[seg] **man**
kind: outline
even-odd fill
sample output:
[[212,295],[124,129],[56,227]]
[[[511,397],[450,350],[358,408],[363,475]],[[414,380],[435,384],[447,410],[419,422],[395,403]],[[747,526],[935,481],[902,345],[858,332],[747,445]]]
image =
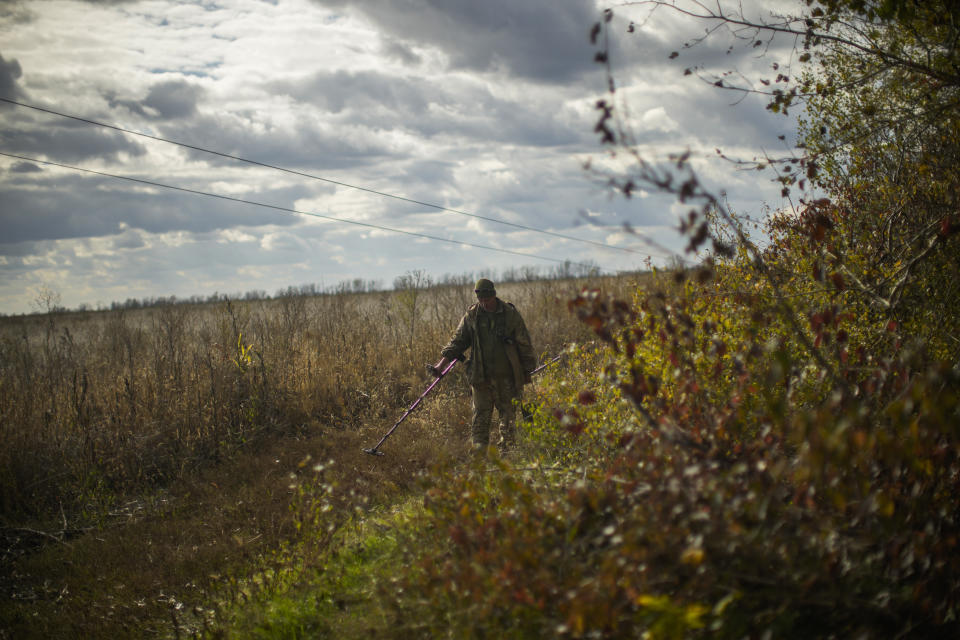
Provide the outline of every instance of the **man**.
[[482,277],[476,283],[475,292],[479,301],[468,308],[449,343],[442,351],[442,359],[435,365],[427,365],[428,370],[436,377],[453,359],[461,358],[467,349],[471,349],[471,358],[467,365],[472,392],[473,410],[471,433],[474,448],[486,448],[489,444],[491,422],[493,409],[497,409],[500,425],[500,437],[498,446],[502,452],[514,446],[516,408],[514,401],[519,399],[523,385],[530,382],[530,373],[536,366],[537,360],[528,331],[520,314],[513,305],[498,299],[493,281]]

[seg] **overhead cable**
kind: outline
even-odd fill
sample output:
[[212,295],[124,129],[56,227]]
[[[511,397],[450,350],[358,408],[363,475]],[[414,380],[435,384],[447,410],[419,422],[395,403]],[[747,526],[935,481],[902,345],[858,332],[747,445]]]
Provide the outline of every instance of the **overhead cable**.
[[386,192],[314,175],[238,156],[136,131],[115,125],[60,112],[50,109],[1,97],[0,101],[21,107],[137,136],[261,167],[279,171],[377,195],[460,215],[573,241],[585,243],[613,250],[644,255],[648,255],[641,251],[568,235],[459,210]]
[[162,188],[234,202],[266,208],[292,214],[315,217],[332,221],[437,241],[475,248],[582,267],[594,270],[598,266],[524,252],[478,244],[455,239],[399,229],[311,212],[234,197],[166,184],[139,178],[114,174],[82,167],[78,167],[52,161],[38,159],[0,151],[0,155],[24,161],[53,166],[75,171]]

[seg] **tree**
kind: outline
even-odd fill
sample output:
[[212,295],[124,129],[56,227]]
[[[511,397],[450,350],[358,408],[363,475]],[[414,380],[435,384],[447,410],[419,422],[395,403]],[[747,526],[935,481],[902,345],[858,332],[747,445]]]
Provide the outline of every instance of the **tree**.
[[[879,3],[829,3],[822,15],[832,19],[832,32],[863,39],[860,48],[827,40],[819,49],[815,67],[804,76],[799,86],[810,93],[806,100],[808,117],[803,121],[804,148],[821,169],[814,180],[832,199],[809,204],[808,216],[818,217],[827,228],[818,255],[884,319],[901,323],[939,355],[956,360],[960,354],[960,341],[943,333],[943,326],[955,326],[960,318],[960,267],[957,262],[960,201],[960,10],[956,3],[898,1]],[[842,6],[857,6],[854,20],[840,20]]]
[[393,285],[396,292],[396,298],[397,308],[403,322],[409,326],[408,349],[412,350],[415,339],[416,323],[421,311],[418,307],[418,300],[422,291],[431,287],[433,283],[432,278],[421,270],[413,270],[395,278]]
[[61,294],[56,290],[46,285],[41,285],[36,291],[34,299],[31,305],[37,313],[51,314],[63,310],[61,303]]
[[[773,61],[774,76],[736,83],[733,74],[710,75],[697,68],[684,70],[723,90],[765,94],[771,111],[784,114],[802,107],[800,142],[794,154],[784,157],[733,161],[774,171],[785,195],[798,188],[801,195],[794,212],[777,221],[781,231],[786,223],[813,235],[809,252],[790,254],[800,263],[780,266],[783,274],[800,269],[820,282],[829,275],[835,284],[856,294],[880,319],[907,325],[944,357],[960,358],[960,339],[944,335],[939,326],[960,321],[960,268],[957,263],[960,210],[960,2],[926,2],[915,0],[805,0],[806,12],[763,21],[747,19],[741,10],[703,3],[652,0],[627,4],[675,10],[707,24],[706,36],[683,45],[692,48],[722,28],[749,47],[759,48],[777,35],[796,38],[793,66]],[[689,168],[688,157],[676,157],[676,172],[653,165],[637,155],[632,172],[611,177],[609,181],[627,197],[640,186],[675,193],[682,201],[702,204],[701,212],[693,211],[680,228],[689,236],[692,251],[712,241],[715,253],[729,248],[708,231],[708,214],[715,211],[724,223],[736,227],[720,199],[704,190]],[[597,130],[608,147],[635,155],[628,127],[619,121],[614,105],[615,83],[611,80],[610,98],[599,101]],[[594,27],[593,39],[602,45],[597,57],[610,70],[605,36],[612,13]],[[830,197],[810,197],[814,189]],[[749,244],[739,232],[736,241]]]

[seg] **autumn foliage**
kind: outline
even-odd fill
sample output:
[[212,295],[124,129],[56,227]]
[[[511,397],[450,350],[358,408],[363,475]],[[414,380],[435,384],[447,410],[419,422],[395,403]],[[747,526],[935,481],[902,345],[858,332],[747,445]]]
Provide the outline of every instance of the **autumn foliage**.
[[[569,303],[569,310],[592,330],[597,342],[572,348],[566,366],[541,383],[523,444],[526,463],[478,463],[466,471],[437,470],[443,480],[426,486],[426,521],[410,554],[411,573],[398,581],[403,596],[391,595],[397,628],[420,630],[423,635],[484,638],[575,637],[955,637],[960,630],[960,349],[957,287],[958,223],[956,65],[957,50],[939,39],[945,29],[956,35],[956,9],[909,2],[875,3],[812,3],[804,25],[809,76],[797,84],[790,101],[806,101],[804,155],[781,161],[778,175],[787,190],[815,184],[825,197],[803,196],[797,208],[768,217],[757,244],[738,219],[698,183],[684,156],[675,165],[688,178],[677,180],[640,160],[634,173],[609,180],[627,196],[639,185],[674,193],[694,207],[682,227],[701,266],[662,274],[658,282],[640,287],[632,299],[615,299],[598,290],[585,290]],[[597,108],[603,142],[631,154],[609,99]],[[854,47],[861,32],[875,49]],[[784,107],[782,90],[770,103]],[[608,16],[593,35],[610,28]]]
[[[699,632],[735,638],[768,628],[777,637],[821,637],[833,634],[884,637],[893,627],[907,634],[948,635],[958,604],[958,440],[960,375],[950,365],[925,355],[890,323],[865,336],[861,320],[838,306],[810,311],[804,331],[817,356],[807,353],[778,321],[777,308],[765,308],[763,287],[740,287],[751,280],[749,269],[733,264],[716,268],[716,279],[708,284],[686,283],[640,294],[628,304],[585,291],[570,307],[601,336],[607,355],[593,354],[573,366],[585,373],[604,361],[603,378],[549,389],[551,404],[538,411],[530,430],[554,455],[520,471],[505,464],[495,473],[477,467],[430,488],[425,501],[431,519],[429,550],[405,589],[437,603],[434,633],[449,624],[473,637],[625,637],[647,628],[657,637],[677,637]],[[575,459],[556,454],[560,442],[579,450]]]

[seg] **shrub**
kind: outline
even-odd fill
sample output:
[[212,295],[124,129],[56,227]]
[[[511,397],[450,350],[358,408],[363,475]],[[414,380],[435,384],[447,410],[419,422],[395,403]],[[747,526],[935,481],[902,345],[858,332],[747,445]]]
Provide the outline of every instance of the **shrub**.
[[960,479],[960,376],[955,368],[905,344],[892,327],[879,327],[841,304],[810,313],[802,336],[749,264],[735,259],[714,269],[708,282],[662,283],[627,303],[586,290],[569,305],[609,348],[602,385],[584,386],[596,355],[579,353],[564,376],[568,382],[546,388],[524,446],[542,456],[539,466],[517,469],[501,461],[492,472],[479,464],[464,472],[439,469],[425,499],[429,518],[416,571],[402,583],[402,593],[424,595],[395,601],[397,619],[417,620],[435,633],[447,625],[464,637],[624,637],[649,632],[652,637],[738,637],[767,630],[776,637],[927,635],[946,637],[957,630],[958,513],[954,502]]

